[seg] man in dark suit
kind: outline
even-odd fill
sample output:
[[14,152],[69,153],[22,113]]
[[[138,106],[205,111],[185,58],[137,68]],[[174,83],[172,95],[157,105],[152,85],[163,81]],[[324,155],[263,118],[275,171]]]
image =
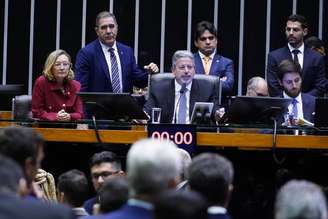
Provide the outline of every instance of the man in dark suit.
[[299,15],[291,15],[288,19],[286,25],[285,32],[288,44],[284,47],[273,51],[268,54],[267,78],[269,89],[270,96],[280,96],[282,92],[282,88],[278,81],[277,68],[279,64],[282,60],[287,59],[292,60],[297,63],[301,66],[302,70],[301,74],[303,83],[302,88],[302,92],[307,93],[314,96],[321,96],[325,91],[326,80],[325,75],[325,69],[324,58],[318,53],[304,46],[303,39],[307,35],[308,31],[307,21],[303,16]]
[[[154,87],[152,86],[149,93],[149,98],[144,107],[145,111],[150,115],[153,107],[157,107],[161,108],[161,123],[175,123],[186,124],[190,123],[190,119],[195,102],[214,102],[215,109],[217,105],[217,88],[216,83],[205,83],[209,81],[198,81],[194,79],[195,72],[194,55],[188,51],[180,50],[175,52],[172,59],[172,73],[174,74],[175,78],[161,82]],[[185,102],[184,109],[182,112],[182,103],[185,97]]]
[[290,119],[293,119],[294,125],[298,124],[300,120],[306,119],[308,121],[313,122],[314,118],[313,117],[313,113],[315,110],[315,97],[306,93],[301,92],[302,88],[303,80],[302,81],[300,66],[291,61],[287,59],[281,62],[278,66],[278,71],[279,81],[283,89],[283,92],[281,97],[286,98],[293,99],[292,103],[288,106],[288,119],[286,116],[286,122],[290,122]]
[[199,193],[206,199],[208,206],[208,219],[231,219],[227,212],[227,208],[233,188],[233,184],[234,171],[232,163],[226,158],[220,155],[211,153],[204,153],[195,157],[190,165],[188,170],[189,182],[190,189]]
[[92,42],[78,52],[76,60],[76,78],[81,84],[81,91],[96,92],[113,92],[118,93],[127,92],[132,93],[134,85],[141,88],[147,86],[148,72],[158,72],[158,68],[156,64],[152,63],[144,67],[144,71],[137,66],[133,52],[131,48],[123,44],[116,41],[118,30],[118,25],[114,14],[105,11],[98,14],[96,20],[96,25],[95,30],[99,38]]
[[[28,199],[19,197],[19,195],[23,195],[26,185],[26,178],[23,176],[27,174],[25,171],[24,175],[20,165],[10,158],[0,154],[0,219],[10,219],[14,218],[21,219],[42,219],[46,218],[53,219],[70,219],[75,218],[72,211],[66,207],[54,204],[48,204],[36,199]],[[10,139],[1,133],[1,143],[1,147],[13,146],[12,152],[13,150],[18,156],[23,157],[30,152],[31,148],[18,148],[13,144],[6,144],[15,141],[21,142],[30,140],[28,139]],[[21,128],[9,128],[13,131],[20,132]],[[25,159],[26,165],[30,165],[28,159]],[[14,137],[18,136],[14,133],[10,133]],[[23,166],[25,170],[30,169],[26,166]],[[33,162],[32,158],[29,156],[29,160]],[[4,132],[3,130],[8,131],[7,129],[0,130]],[[9,152],[8,155],[12,155]],[[35,159],[34,162],[38,162]]]
[[225,94],[229,94],[233,90],[234,78],[234,74],[233,61],[217,53],[217,31],[214,25],[207,21],[203,21],[198,23],[194,34],[194,45],[198,48],[198,52],[194,54],[195,60],[195,68],[197,74],[204,74],[217,76],[221,79],[222,83],[222,89]]

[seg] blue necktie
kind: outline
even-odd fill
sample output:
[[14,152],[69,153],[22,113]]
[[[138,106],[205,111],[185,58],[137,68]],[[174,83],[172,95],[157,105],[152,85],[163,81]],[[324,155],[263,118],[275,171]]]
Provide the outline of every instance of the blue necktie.
[[178,124],[185,124],[186,122],[186,110],[187,106],[186,95],[186,90],[187,90],[185,86],[182,86],[182,87],[180,91],[181,95],[179,100],[180,100],[179,104],[178,117]]
[[298,114],[297,103],[298,101],[294,98],[292,102],[293,106],[292,113],[293,111],[293,118],[296,119],[298,118]]
[[112,88],[114,93],[120,93],[121,91],[121,85],[120,80],[118,67],[117,60],[114,51],[113,47],[108,50],[110,52],[111,70]]

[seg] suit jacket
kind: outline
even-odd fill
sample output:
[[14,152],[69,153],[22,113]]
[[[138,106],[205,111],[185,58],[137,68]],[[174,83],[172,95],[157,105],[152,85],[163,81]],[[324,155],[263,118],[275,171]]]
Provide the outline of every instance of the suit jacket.
[[0,197],[0,218],[3,219],[43,219],[47,218],[48,219],[71,219],[75,218],[75,217],[71,209],[65,207],[60,205],[51,204],[47,204],[37,200],[27,199],[29,200],[21,199],[13,195],[1,194]]
[[[157,107],[161,108],[161,123],[171,123],[172,121],[175,109],[175,80],[173,77],[171,80],[167,80],[162,82],[151,88],[149,92],[149,97],[143,109],[151,116],[151,111],[153,107]],[[208,81],[200,81],[193,79],[190,95],[189,112],[189,116],[191,116],[192,112],[195,102],[214,102],[214,107],[213,112],[215,112],[217,104],[218,106],[217,99],[217,94],[216,96],[217,91],[216,84],[212,84],[206,83]]]
[[140,207],[136,206],[132,206],[128,204],[124,204],[119,210],[112,212],[108,214],[101,218],[112,219],[152,219],[153,217],[153,213],[152,211],[145,208]]
[[[233,61],[218,54],[215,54],[211,65],[209,75],[212,75],[216,76],[221,77],[227,76],[227,80],[222,84],[222,91],[226,94],[228,94],[232,92],[234,83],[234,74]],[[200,56],[198,52],[194,53],[195,63],[195,69],[197,74],[205,74],[204,67]]]
[[[79,51],[76,58],[76,63],[75,67],[76,71],[76,78],[81,84],[81,91],[94,92],[113,92],[112,88],[110,76],[108,66],[104,55],[101,46],[100,41],[97,39],[86,46]],[[122,78],[123,92],[128,92],[132,94],[133,86],[142,87],[147,87],[148,73],[144,71],[137,66],[133,52],[131,48],[123,44],[116,42],[117,47],[121,66],[122,68]]]
[[[302,73],[302,92],[307,93],[314,96],[321,96],[325,91],[326,80],[325,75],[325,69],[324,58],[317,52],[313,51],[309,48],[305,47],[304,50],[304,55]],[[288,46],[284,47],[273,51],[268,54],[267,79],[270,96],[280,96],[282,93],[282,89],[278,81],[278,66],[281,61],[285,59],[292,60],[292,56]]]
[[315,97],[311,95],[304,93],[301,94],[302,99],[302,103],[303,117],[307,120],[313,123],[314,122],[314,118],[313,113],[315,110]]

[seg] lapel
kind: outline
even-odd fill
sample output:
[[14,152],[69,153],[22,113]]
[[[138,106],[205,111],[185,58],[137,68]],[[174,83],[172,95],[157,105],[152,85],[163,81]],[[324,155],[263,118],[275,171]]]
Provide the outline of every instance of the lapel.
[[288,60],[293,61],[293,58],[288,46],[286,45],[284,48],[283,53],[284,51],[283,57],[281,61],[285,59],[290,59]]
[[197,52],[195,56],[195,60],[196,72],[198,74],[205,74],[204,67],[200,56],[198,52]]
[[122,91],[125,86],[126,88],[126,84],[125,84],[127,80],[128,75],[126,75],[125,67],[127,66],[127,62],[126,57],[128,57],[124,54],[125,52],[123,48],[120,43],[116,42],[116,44],[118,51],[119,56],[122,72]]
[[218,74],[217,68],[219,64],[221,56],[217,54],[215,54],[212,61],[210,68],[209,75],[213,75],[217,76]]
[[195,103],[198,98],[198,95],[200,91],[199,88],[199,86],[196,80],[194,79],[193,78],[190,94],[189,111],[189,116],[191,116],[193,109]]
[[171,123],[171,119],[173,118],[175,105],[175,79],[173,78],[170,83],[170,88],[168,90],[168,94],[166,100],[166,104],[168,111],[168,123]]
[[109,83],[111,88],[111,82],[109,74],[109,70],[105,56],[100,43],[98,39],[97,38],[96,49],[97,50],[96,54],[99,54],[100,57],[99,58],[100,64],[102,68],[103,72],[110,83]]
[[305,75],[307,71],[307,70],[309,67],[310,63],[309,58],[310,60],[310,49],[306,47],[304,47],[303,63],[303,67],[301,71],[302,71],[302,79],[304,82]]

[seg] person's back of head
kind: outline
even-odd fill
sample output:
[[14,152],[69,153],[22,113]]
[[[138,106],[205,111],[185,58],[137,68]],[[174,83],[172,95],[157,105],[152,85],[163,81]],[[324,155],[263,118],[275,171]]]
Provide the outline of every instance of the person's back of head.
[[86,199],[87,199],[89,186],[88,188],[88,181],[84,173],[78,170],[74,169],[61,174],[58,178],[57,186],[58,194],[58,198],[60,202],[68,204],[73,207],[81,207]]
[[304,42],[306,47],[310,48],[318,52],[322,55],[325,56],[325,51],[324,42],[322,40],[315,36],[310,36],[312,37],[308,37]]
[[166,141],[162,141],[151,139],[144,139],[133,144],[127,155],[127,173],[129,184],[129,189],[130,197],[138,198],[142,196],[150,199],[154,199],[158,195],[165,190],[169,188],[175,188],[180,171],[181,165],[180,158],[176,151],[176,147],[172,142]]
[[326,219],[328,215],[327,216],[327,211],[326,200],[322,190],[319,186],[311,182],[303,180],[291,180],[283,186],[280,189],[277,195],[275,203],[275,219]]
[[115,177],[117,178],[112,178],[106,181],[100,190],[98,194],[99,196],[100,212],[103,213],[107,213],[118,209],[124,204],[127,202],[129,194],[128,193],[128,183],[126,178],[124,177]]
[[222,156],[217,154],[207,153],[203,153],[203,154],[196,156],[189,167],[188,174],[189,185],[191,189],[198,192],[204,196],[207,200],[210,206],[217,205],[225,207],[228,205],[230,194],[233,188],[232,184],[234,172],[232,164],[228,159]]
[[23,175],[22,171],[20,167],[15,161],[10,158],[0,154],[0,194],[5,194],[16,195],[18,191],[19,187],[20,180],[22,180],[23,179]]
[[268,90],[268,86],[266,80],[261,77],[256,76],[249,79],[249,80],[247,84],[247,89],[246,96],[254,96],[252,97],[261,96],[269,96]]
[[180,157],[181,161],[181,174],[180,174],[182,182],[184,180],[186,180],[187,170],[192,160],[190,154],[185,150],[180,148],[176,148],[177,152]]
[[0,130],[0,152],[16,161],[22,168],[24,172],[25,176],[29,183],[33,180],[37,170],[40,166],[41,161],[43,157],[43,140],[42,136],[31,128],[15,127],[7,127]]
[[207,207],[206,202],[203,197],[199,194],[195,192],[189,191],[171,191],[160,196],[159,200],[155,202],[154,218],[157,219],[206,219],[208,215],[207,214]]

